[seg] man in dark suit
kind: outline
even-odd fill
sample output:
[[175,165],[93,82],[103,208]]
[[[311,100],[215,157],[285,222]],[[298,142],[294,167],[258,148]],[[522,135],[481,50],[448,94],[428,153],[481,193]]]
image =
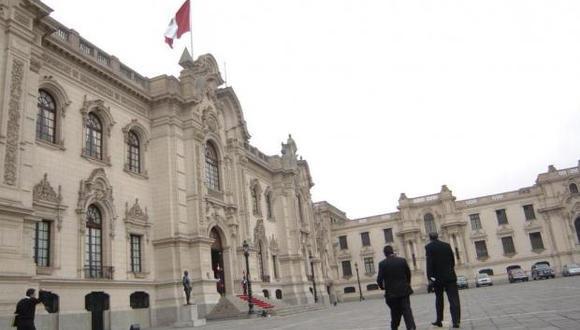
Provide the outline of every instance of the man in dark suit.
[[414,320],[410,304],[410,295],[413,291],[410,285],[411,279],[411,273],[408,265],[405,259],[394,255],[392,246],[386,245],[383,251],[386,258],[379,263],[379,270],[377,278],[377,283],[380,288],[385,291],[386,304],[389,306],[391,313],[391,329],[398,329],[402,315],[407,329],[416,329]]
[[[15,314],[16,314],[13,326],[17,326],[17,330],[36,330],[34,323],[36,305],[42,301],[34,297],[35,293],[35,290],[31,288],[26,291],[26,297],[20,300],[17,304]],[[42,289],[40,292],[42,293]]]
[[438,239],[438,234],[433,232],[429,234],[430,242],[425,246],[426,252],[427,274],[428,280],[433,283],[436,299],[436,321],[432,323],[435,326],[442,327],[444,303],[443,292],[445,290],[450,306],[450,310],[453,326],[453,328],[460,328],[460,303],[457,285],[457,279],[454,268],[455,264],[453,251],[448,243],[443,242]]

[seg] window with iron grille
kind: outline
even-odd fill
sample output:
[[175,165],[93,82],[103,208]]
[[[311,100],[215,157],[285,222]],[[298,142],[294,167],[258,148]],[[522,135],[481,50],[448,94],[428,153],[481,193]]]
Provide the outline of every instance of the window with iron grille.
[[56,143],[56,104],[54,99],[47,91],[40,89],[39,93],[37,106],[38,108],[36,126],[36,139],[43,140],[52,143]]
[[205,147],[205,164],[206,184],[208,188],[215,191],[219,191],[220,183],[218,162],[218,158],[217,153],[214,147],[211,143],[207,143]]
[[363,246],[370,246],[371,244],[369,233],[370,232],[364,232],[360,234],[361,236],[362,247]]
[[356,288],[351,286],[350,287],[346,287],[343,289],[345,294],[351,293],[355,293],[356,292]]
[[477,258],[479,259],[488,257],[488,252],[485,240],[479,240],[481,241],[476,241],[474,242],[476,253]]
[[385,243],[390,243],[394,242],[393,231],[392,233],[392,228],[385,228],[387,229],[383,229],[384,235]]
[[103,133],[102,124],[98,116],[91,112],[88,115],[86,122],[85,133],[86,131],[85,142],[85,155],[98,159],[102,159],[102,137]]
[[141,161],[140,148],[140,141],[138,135],[132,130],[128,132],[127,148],[128,152],[128,157],[127,161],[129,170],[136,173],[141,173],[140,159]]
[[523,208],[526,220],[528,220],[528,221],[536,219],[536,218],[533,205],[531,204],[529,205],[524,205]]
[[347,236],[339,236],[339,245],[341,250],[345,250],[348,249]]
[[504,225],[508,224],[508,221],[505,209],[499,209],[495,211],[498,223],[498,225]]
[[149,294],[145,292],[139,291],[135,292],[133,292],[130,296],[130,304],[131,308],[136,309],[150,308],[149,307]]
[[365,273],[368,274],[372,274],[375,272],[374,263],[373,257],[365,257],[364,260]]
[[469,216],[472,230],[478,230],[482,229],[482,227],[479,214],[477,213],[473,214],[470,214]]
[[139,273],[142,272],[142,264],[141,251],[142,251],[141,247],[142,237],[138,235],[135,235],[131,234],[130,236],[131,252],[131,271],[135,273]]
[[540,232],[534,232],[536,233],[531,233],[529,234],[531,245],[533,250],[543,250],[544,248],[544,246],[541,234]]
[[424,218],[425,230],[427,234],[432,233],[436,233],[437,231],[433,215],[430,213],[428,213],[424,215]]
[[51,230],[51,221],[43,220],[35,224],[34,251],[34,260],[37,266],[42,267],[46,267],[50,266],[50,252],[51,246],[50,242]]
[[515,254],[516,252],[513,240],[514,239],[510,236],[506,237],[502,237],[501,239],[504,252],[505,255]]
[[341,263],[342,267],[343,277],[350,277],[352,276],[352,272],[351,265],[350,261],[346,260],[348,261],[342,261]]

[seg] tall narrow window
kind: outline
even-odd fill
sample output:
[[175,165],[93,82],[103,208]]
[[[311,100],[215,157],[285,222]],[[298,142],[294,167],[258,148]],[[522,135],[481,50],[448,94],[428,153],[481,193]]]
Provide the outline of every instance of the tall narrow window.
[[498,225],[504,225],[508,224],[508,221],[505,209],[499,209],[495,211],[498,223]]
[[474,244],[475,246],[477,259],[481,259],[489,257],[488,256],[488,252],[485,240],[481,240],[479,241],[475,241]]
[[343,277],[350,277],[352,276],[352,272],[351,265],[350,261],[346,260],[348,261],[342,261],[341,263],[342,267]]
[[369,232],[365,232],[361,233],[361,240],[362,246],[370,246],[371,244],[370,239]]
[[252,188],[251,186],[251,194],[252,206],[253,214],[255,215],[260,215],[259,208],[258,190],[257,186],[253,186]]
[[277,279],[279,278],[278,268],[277,261],[277,257],[276,255],[272,255],[272,259],[274,275],[274,278]]
[[575,228],[578,242],[580,242],[580,218],[577,218],[575,221]]
[[372,257],[367,257],[365,258],[364,259],[365,273],[368,274],[372,274],[375,272],[374,267],[374,261]]
[[501,239],[504,252],[505,255],[511,255],[516,253],[515,247],[514,245],[513,238],[510,236],[506,237],[502,237]]
[[348,249],[347,238],[347,236],[339,236],[339,245],[341,250],[343,250]]
[[263,261],[263,256],[262,243],[263,242],[259,241],[258,246],[258,253],[257,255],[259,268],[260,280],[261,278],[263,282],[265,278],[264,266]]
[[424,218],[425,230],[427,234],[432,233],[436,233],[437,231],[433,215],[430,213],[428,213],[424,215]]
[[578,188],[576,184],[574,183],[572,183],[569,185],[569,189],[570,193],[574,193],[572,194],[578,193]]
[[523,208],[525,216],[525,219],[528,221],[536,219],[536,218],[533,205],[531,204],[529,205],[524,205]]
[[393,234],[392,229],[393,228],[385,228],[387,229],[383,229],[384,235],[385,243],[390,243],[394,242]]
[[94,205],[90,205],[87,210],[85,246],[85,273],[87,277],[94,278],[99,278],[103,276],[102,267],[102,218],[100,210]]
[[208,142],[205,146],[205,162],[206,184],[209,189],[216,191],[220,191],[219,169],[218,164],[219,166],[217,152],[212,144]]
[[142,272],[141,246],[141,236],[137,235],[130,235],[131,253],[131,271],[135,273],[139,273]]
[[141,158],[140,151],[140,142],[139,138],[135,132],[129,130],[127,143],[128,157],[127,162],[130,171],[137,173],[141,173],[141,166],[140,162]]
[[54,98],[48,93],[44,90],[39,90],[38,103],[38,108],[36,126],[36,138],[42,140],[52,143],[56,143],[56,104]]
[[272,208],[272,194],[271,192],[267,192],[265,196],[265,198],[267,209],[267,218],[270,219],[271,219],[273,215]]
[[532,248],[532,250],[542,250],[544,249],[544,245],[541,234],[540,232],[536,232],[534,233],[530,233],[529,235]]
[[478,230],[482,229],[480,218],[479,214],[477,213],[473,214],[471,214],[469,215],[471,227],[472,230]]
[[85,141],[85,155],[98,159],[102,159],[102,135],[103,133],[102,124],[99,118],[95,114],[91,112],[89,113],[87,118],[85,132],[86,132]]
[[50,264],[50,226],[51,222],[44,220],[35,224],[34,255],[34,260],[37,266],[42,267],[48,267]]
[[296,196],[297,200],[297,205],[298,209],[299,217],[301,223],[304,223],[304,218],[303,209],[302,200],[299,194]]

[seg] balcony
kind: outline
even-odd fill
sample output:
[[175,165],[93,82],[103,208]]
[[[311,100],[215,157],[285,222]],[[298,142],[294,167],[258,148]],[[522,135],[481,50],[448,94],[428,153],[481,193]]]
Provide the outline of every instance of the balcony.
[[85,266],[84,269],[84,278],[89,279],[107,279],[111,280],[113,279],[114,267],[110,266]]

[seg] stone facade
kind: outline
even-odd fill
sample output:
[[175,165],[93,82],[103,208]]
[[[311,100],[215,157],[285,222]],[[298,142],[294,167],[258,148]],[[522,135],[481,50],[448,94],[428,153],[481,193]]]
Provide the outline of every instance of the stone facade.
[[[415,290],[425,291],[426,285],[424,246],[428,243],[428,231],[437,230],[441,239],[450,243],[456,256],[456,270],[458,274],[466,276],[472,286],[477,272],[491,270],[496,281],[505,281],[507,277],[506,266],[519,265],[528,272],[535,262],[547,260],[558,274],[566,263],[580,263],[580,195],[577,188],[580,183],[580,166],[558,170],[550,165],[548,172],[539,174],[534,185],[513,191],[458,201],[446,185],[436,194],[410,198],[401,193],[397,212],[352,220],[346,219],[345,214],[327,202],[314,203],[318,222],[315,228],[324,228],[325,232],[331,233],[321,251],[329,251],[330,262],[326,263],[325,281],[334,288],[333,293],[343,300],[359,299],[360,295],[354,263],[358,264],[362,293],[364,297],[383,295],[376,288],[377,263],[384,258],[382,248],[387,244],[392,244],[397,254],[407,259],[413,272],[412,283]],[[351,265],[351,274],[342,266],[343,262]],[[365,258],[369,258],[365,268]]]

